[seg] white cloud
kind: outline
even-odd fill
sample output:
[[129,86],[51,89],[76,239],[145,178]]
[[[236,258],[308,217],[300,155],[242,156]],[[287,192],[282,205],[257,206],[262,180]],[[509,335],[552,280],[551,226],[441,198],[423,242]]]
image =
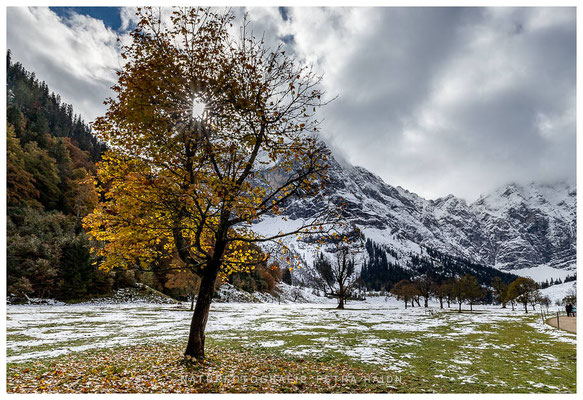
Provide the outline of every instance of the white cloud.
[[120,18],[121,22],[120,26],[120,30],[125,31],[134,27],[137,21],[136,18],[136,7],[122,7],[120,10]]
[[38,78],[47,82],[50,88],[61,95],[62,100],[73,105],[75,111],[83,116],[88,122],[104,111],[103,100],[112,94],[108,88],[116,82],[115,70],[120,68],[120,64],[116,33],[105,26],[101,20],[74,13],[66,18],[61,18],[49,9],[44,7],[9,7],[7,11],[7,47],[12,50],[14,60],[22,62],[27,69],[35,72]]

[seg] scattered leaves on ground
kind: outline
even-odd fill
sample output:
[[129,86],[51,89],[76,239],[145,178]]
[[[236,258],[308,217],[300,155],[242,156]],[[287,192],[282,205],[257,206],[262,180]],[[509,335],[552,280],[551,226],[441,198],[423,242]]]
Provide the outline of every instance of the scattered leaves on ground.
[[332,364],[304,358],[289,359],[284,357],[247,351],[240,348],[235,349],[211,347],[207,349],[207,360],[203,363],[185,362],[182,353],[184,346],[180,344],[149,344],[142,346],[137,346],[87,353],[76,353],[52,360],[23,364],[9,364],[7,370],[7,391],[18,393],[239,393],[255,392],[288,393],[300,392],[337,393],[384,392],[402,391],[397,387],[406,384],[401,377],[384,374],[373,374],[358,367],[336,362]]

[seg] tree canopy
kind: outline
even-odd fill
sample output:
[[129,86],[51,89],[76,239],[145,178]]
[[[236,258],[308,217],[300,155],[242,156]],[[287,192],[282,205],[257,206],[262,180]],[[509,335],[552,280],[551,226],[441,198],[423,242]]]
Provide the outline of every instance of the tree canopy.
[[[105,116],[96,120],[95,129],[97,136],[111,145],[99,167],[98,178],[102,185],[100,189],[106,200],[84,222],[94,237],[107,243],[97,251],[106,258],[103,266],[107,269],[119,264],[146,263],[160,251],[175,251],[182,262],[200,272],[216,253],[216,244],[224,248],[221,257],[223,273],[239,271],[256,262],[259,254],[246,244],[280,237],[259,237],[250,228],[251,223],[266,214],[280,214],[287,201],[294,196],[314,194],[318,191],[325,171],[326,150],[313,134],[319,125],[313,114],[322,103],[322,94],[318,87],[319,79],[310,69],[300,66],[281,49],[270,52],[261,41],[248,34],[243,24],[241,39],[235,40],[227,33],[234,17],[230,13],[220,14],[208,9],[175,9],[168,25],[154,9],[140,9],[140,20],[131,44],[125,47],[123,56],[127,61],[114,88],[118,98],[107,100],[109,108]],[[193,116],[193,105],[196,101],[205,105],[201,116]],[[305,231],[303,226],[294,233]]]

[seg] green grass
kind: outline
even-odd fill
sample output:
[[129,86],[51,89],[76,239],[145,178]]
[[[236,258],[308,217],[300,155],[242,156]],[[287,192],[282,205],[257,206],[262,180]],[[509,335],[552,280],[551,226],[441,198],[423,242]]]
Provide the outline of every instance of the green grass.
[[[537,322],[537,315],[517,321],[512,320],[490,324],[484,323],[474,329],[476,333],[454,336],[456,324],[432,328],[429,332],[436,335],[427,336],[428,331],[418,332],[368,330],[364,333],[358,332],[343,333],[314,327],[313,332],[331,335],[329,342],[333,347],[307,356],[313,359],[330,363],[343,362],[370,372],[382,370],[396,360],[409,364],[387,371],[414,378],[415,384],[404,391],[467,392],[549,392],[576,392],[576,350],[573,344],[556,341],[523,322]],[[218,347],[235,346],[246,351],[275,354],[280,357],[294,359],[293,351],[314,347],[321,342],[314,341],[317,335],[271,332],[244,332],[245,339],[235,339],[239,333],[231,331],[222,331],[228,339],[222,339],[220,335],[212,335],[209,342]],[[363,344],[363,336],[373,339],[387,340],[385,345],[376,346],[387,352],[390,357],[387,362],[367,363],[347,355],[345,350]],[[256,344],[279,339],[285,343],[281,346],[264,348]]]

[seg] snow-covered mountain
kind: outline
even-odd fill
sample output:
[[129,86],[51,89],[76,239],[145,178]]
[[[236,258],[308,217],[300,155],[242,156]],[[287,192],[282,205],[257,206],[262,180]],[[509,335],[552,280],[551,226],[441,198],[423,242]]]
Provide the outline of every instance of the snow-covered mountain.
[[[267,218],[255,226],[258,231],[284,230],[282,224],[297,224],[298,220],[310,217],[328,201],[338,204],[345,203],[344,211],[346,218],[359,227],[366,237],[390,247],[400,253],[422,253],[422,247],[435,249],[447,254],[464,258],[475,262],[520,274],[522,270],[543,267],[550,271],[575,269],[576,259],[576,188],[567,184],[544,185],[532,183],[526,186],[512,184],[483,196],[471,204],[452,195],[434,200],[427,200],[400,187],[393,187],[366,169],[340,163],[331,157],[329,173],[330,182],[323,200],[306,199],[292,203],[286,211],[287,223],[279,218]],[[310,246],[293,239],[289,242],[305,259],[307,265],[311,263]]]
[[568,269],[576,264],[576,187],[565,184],[545,185],[531,184],[525,187],[513,184],[478,199],[472,206],[486,236],[489,240],[489,244],[480,249],[480,257],[486,264],[496,266],[502,269],[513,269],[526,268],[545,264],[558,269]]

